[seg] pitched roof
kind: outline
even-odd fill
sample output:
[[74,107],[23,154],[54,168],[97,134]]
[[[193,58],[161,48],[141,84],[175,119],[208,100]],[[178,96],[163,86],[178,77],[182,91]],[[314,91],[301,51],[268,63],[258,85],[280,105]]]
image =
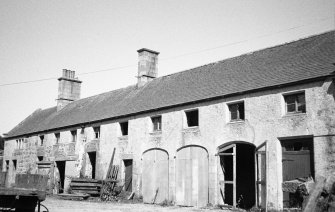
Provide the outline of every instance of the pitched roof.
[[135,85],[79,100],[69,104],[57,113],[56,107],[36,111],[8,133],[7,138],[71,126],[129,115],[198,101],[260,89],[328,76],[335,71],[335,34],[335,30],[323,34],[243,55],[213,63],[185,71],[157,78],[139,88]]

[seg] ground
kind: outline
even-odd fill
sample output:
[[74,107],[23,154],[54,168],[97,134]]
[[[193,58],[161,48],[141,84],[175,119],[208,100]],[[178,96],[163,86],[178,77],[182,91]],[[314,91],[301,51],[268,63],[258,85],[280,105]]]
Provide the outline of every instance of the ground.
[[[192,207],[167,206],[166,207],[158,205],[147,204],[139,203],[129,203],[107,202],[101,202],[86,200],[82,201],[74,200],[66,200],[60,199],[56,197],[48,197],[42,204],[48,208],[50,212],[110,212],[133,212],[137,211],[144,212],[165,212],[169,211],[182,212],[196,212],[198,211],[223,212],[226,210],[210,208],[203,209],[199,209]],[[226,211],[231,211],[230,209]],[[43,209],[40,211],[44,211]]]

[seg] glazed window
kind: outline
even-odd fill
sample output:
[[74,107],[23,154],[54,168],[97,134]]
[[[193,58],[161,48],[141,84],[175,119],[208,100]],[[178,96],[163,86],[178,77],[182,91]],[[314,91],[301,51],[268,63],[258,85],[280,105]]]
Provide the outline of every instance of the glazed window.
[[77,132],[78,131],[75,130],[71,131],[72,141],[72,142],[76,142],[77,138]]
[[244,102],[241,102],[237,103],[229,104],[228,106],[230,114],[230,121],[238,121],[245,120],[245,113],[244,106]]
[[303,91],[302,93],[298,93],[287,95],[284,96],[286,108],[286,113],[290,114],[291,113],[306,113],[306,109],[305,94]]
[[121,132],[122,136],[124,136],[128,135],[128,121],[120,123]]
[[100,126],[96,126],[98,127],[93,127],[95,139],[99,139],[100,137]]
[[151,119],[153,127],[153,131],[161,131],[162,129],[162,117],[160,116],[154,116],[156,117],[151,117]]
[[60,133],[55,133],[56,140],[56,144],[58,144],[60,140]]
[[199,112],[197,108],[196,110],[186,111],[185,112],[187,121],[187,125],[188,127],[192,127],[199,126]]

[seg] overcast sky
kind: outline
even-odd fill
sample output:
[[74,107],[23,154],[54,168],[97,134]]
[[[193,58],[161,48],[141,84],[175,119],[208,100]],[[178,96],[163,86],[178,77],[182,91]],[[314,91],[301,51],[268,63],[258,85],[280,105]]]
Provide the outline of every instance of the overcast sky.
[[[159,77],[245,53],[333,30],[335,14],[334,0],[172,0],[138,0],[134,1],[120,0],[99,1],[77,0],[39,0],[0,0],[0,134],[7,132],[38,108],[45,109],[56,105],[58,82],[56,78],[60,76],[63,68],[74,70],[82,82],[81,98],[124,87],[136,83],[137,65],[137,50],[144,47],[160,52],[158,71]],[[54,79],[32,83],[9,85],[4,84],[37,80],[48,78]],[[99,71],[111,68],[113,70],[84,75],[83,73]]]

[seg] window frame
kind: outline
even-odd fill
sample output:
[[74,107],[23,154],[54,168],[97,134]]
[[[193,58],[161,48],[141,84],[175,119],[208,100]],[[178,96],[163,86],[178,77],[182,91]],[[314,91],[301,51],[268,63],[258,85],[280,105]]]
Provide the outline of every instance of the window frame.
[[[152,132],[161,132],[162,130],[162,116],[160,115],[156,116],[152,116],[151,118],[152,126]],[[156,121],[157,120],[159,121]]]
[[[186,119],[186,127],[189,128],[195,127],[199,127],[199,110],[197,107],[196,109],[186,110],[184,111]],[[192,113],[197,113],[196,116],[192,116]],[[195,120],[190,119],[193,117],[196,117]]]
[[[237,101],[239,102],[235,102],[227,103],[228,110],[229,116],[229,121],[232,122],[240,122],[245,121],[245,105],[244,101]],[[236,109],[236,118],[233,119],[232,114],[232,108],[233,106],[237,106]],[[243,105],[243,118],[241,118],[241,111],[239,109],[239,105]]]
[[[283,94],[284,103],[285,109],[285,113],[286,115],[295,114],[305,114],[306,112],[306,98],[305,91],[296,91],[298,92],[291,93],[287,93]],[[294,111],[289,111],[288,108],[289,106],[287,105],[291,105],[294,104]],[[294,98],[294,103],[288,103],[288,98],[289,98],[292,97]],[[303,103],[299,102],[299,96],[300,96],[303,95]],[[303,110],[299,111],[299,107],[300,107],[303,106],[304,108]]]

